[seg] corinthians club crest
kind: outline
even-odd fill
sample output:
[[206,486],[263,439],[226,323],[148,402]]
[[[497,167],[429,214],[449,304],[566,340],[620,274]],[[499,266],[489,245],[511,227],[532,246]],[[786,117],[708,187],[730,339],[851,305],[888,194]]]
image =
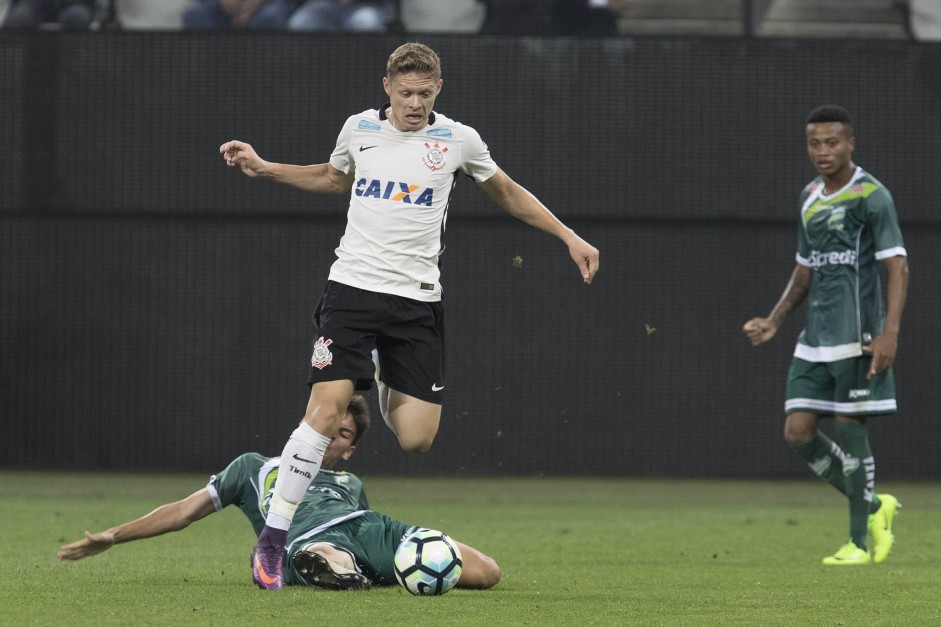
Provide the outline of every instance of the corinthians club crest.
[[325,340],[321,336],[314,344],[314,348],[311,361],[311,365],[319,369],[322,369],[332,363],[333,356],[328,347],[333,341],[329,339]]
[[428,150],[424,157],[422,159],[423,164],[433,172],[440,170],[446,165],[445,154],[448,150],[448,147],[441,148],[439,142],[435,141],[433,145],[432,145],[425,141],[424,145]]

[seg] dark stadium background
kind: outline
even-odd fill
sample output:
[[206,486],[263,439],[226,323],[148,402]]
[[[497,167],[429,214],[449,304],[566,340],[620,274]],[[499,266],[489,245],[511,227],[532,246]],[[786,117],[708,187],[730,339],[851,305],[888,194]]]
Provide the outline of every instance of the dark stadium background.
[[[591,287],[583,286],[562,244],[506,216],[468,179],[461,180],[450,207],[443,273],[447,321],[447,394],[439,438],[424,458],[402,453],[378,416],[357,457],[359,474],[807,477],[807,471],[781,440],[784,377],[802,316],[793,317],[771,345],[752,350],[739,330],[746,319],[769,312],[794,265],[797,193],[814,174],[803,151],[803,118],[814,105],[839,102],[856,114],[857,162],[889,186],[896,199],[913,272],[896,370],[900,413],[870,421],[879,478],[940,478],[938,405],[941,227],[937,199],[941,170],[941,47],[910,42],[663,38],[513,38],[440,35],[419,38],[441,53],[445,86],[435,108],[478,129],[499,164],[602,252],[602,270]],[[250,179],[224,166],[217,147],[229,138],[250,141],[265,159],[296,163],[325,162],[346,116],[382,103],[383,62],[402,37],[100,32],[3,34],[0,49],[0,468],[214,472],[245,449],[276,455],[306,406],[312,312],[344,226],[345,199],[310,195]]]

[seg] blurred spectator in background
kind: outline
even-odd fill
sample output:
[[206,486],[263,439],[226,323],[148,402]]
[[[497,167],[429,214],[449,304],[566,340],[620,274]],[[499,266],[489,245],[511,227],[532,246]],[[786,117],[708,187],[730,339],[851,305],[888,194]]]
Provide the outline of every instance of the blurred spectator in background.
[[195,0],[183,13],[183,27],[187,29],[217,29],[246,28],[270,30],[283,30],[287,28],[288,20],[295,7],[295,0]]
[[339,31],[384,32],[397,16],[393,2],[383,1],[339,0],[302,0],[300,5],[290,18],[288,24],[288,29],[294,31]]
[[615,35],[617,31],[617,21],[618,13],[626,7],[630,0],[554,0],[551,2],[550,33],[558,35]]
[[483,0],[486,7],[486,15],[481,31],[485,34],[508,35],[536,35],[549,34],[549,17],[548,4],[542,0]]
[[62,28],[74,30],[87,30],[97,15],[96,1],[92,0],[14,0],[3,26],[10,29],[27,29],[36,28],[45,23],[59,24]]
[[481,32],[489,34],[532,35],[615,35],[618,13],[626,7],[630,0],[511,0],[482,0],[487,7],[486,16]]
[[401,25],[406,32],[478,33],[485,19],[486,7],[482,0],[449,0],[445,2],[438,0],[398,0]]

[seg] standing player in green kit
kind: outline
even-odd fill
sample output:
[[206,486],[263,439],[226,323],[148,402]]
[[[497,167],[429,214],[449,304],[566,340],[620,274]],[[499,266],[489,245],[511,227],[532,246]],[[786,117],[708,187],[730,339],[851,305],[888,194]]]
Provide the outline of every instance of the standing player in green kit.
[[[784,438],[799,456],[822,478],[846,496],[849,503],[849,541],[833,555],[823,558],[824,565],[860,565],[884,562],[893,546],[892,522],[900,504],[894,496],[874,492],[875,462],[868,442],[867,416],[893,413],[897,410],[892,368],[896,353],[909,276],[906,253],[892,197],[885,186],[852,161],[855,141],[851,115],[842,107],[827,104],[812,111],[806,123],[808,157],[820,175],[805,187],[800,197],[801,209],[796,265],[785,290],[767,318],[751,318],[742,329],[754,347],[773,338],[784,318],[807,299],[808,303],[806,325],[799,337],[788,376]],[[836,443],[817,429],[820,417],[834,416]],[[873,544],[871,554],[867,542],[867,528],[872,534]],[[885,301],[882,294],[882,270],[886,276]]]

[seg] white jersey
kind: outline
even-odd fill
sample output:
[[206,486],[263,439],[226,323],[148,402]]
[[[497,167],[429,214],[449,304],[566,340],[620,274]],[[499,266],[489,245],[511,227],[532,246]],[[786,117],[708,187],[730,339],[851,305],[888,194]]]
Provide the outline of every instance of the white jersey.
[[369,110],[347,118],[329,162],[336,169],[354,175],[346,230],[336,251],[337,259],[331,267],[329,279],[364,290],[392,294],[427,302],[439,301],[442,294],[438,261],[442,252],[449,197],[460,171],[481,183],[497,173],[497,166],[490,156],[488,148],[475,130],[437,113],[432,113],[428,125],[419,131],[399,132],[386,117],[385,108]]

